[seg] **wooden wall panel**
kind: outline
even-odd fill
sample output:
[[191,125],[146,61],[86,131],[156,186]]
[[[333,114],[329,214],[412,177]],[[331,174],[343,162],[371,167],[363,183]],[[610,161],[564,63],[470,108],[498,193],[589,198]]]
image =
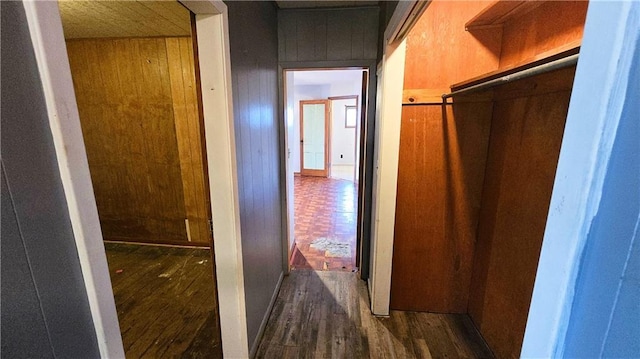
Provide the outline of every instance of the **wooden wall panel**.
[[458,104],[455,108],[433,105],[403,106],[400,147],[392,277],[391,305],[393,309],[456,313],[466,313],[478,216],[489,133],[492,106],[491,102]]
[[431,3],[408,35],[407,42],[404,89],[441,89],[446,93],[450,85],[471,78],[498,68],[500,52],[501,30],[492,29],[479,31],[472,33],[464,31],[464,24],[487,5],[487,1],[454,1],[436,0]]
[[257,348],[261,323],[268,313],[270,302],[283,271],[283,245],[282,208],[283,188],[281,184],[278,109],[278,41],[277,14],[275,6],[271,2],[249,1],[232,1],[227,3],[229,14],[229,26],[235,138],[242,244],[248,339],[250,348]]
[[102,1],[67,0],[57,2],[63,24],[65,39],[94,38],[150,37],[173,36],[190,36],[190,11],[177,1]]
[[588,3],[587,1],[546,1],[532,11],[524,13],[519,16],[513,18],[504,24],[500,64],[500,68],[508,67],[535,57],[540,54],[544,53],[548,56],[571,47],[579,46],[581,42]]
[[147,39],[103,39],[69,40],[67,45],[90,169],[103,232],[105,239],[171,243],[183,243],[187,241],[185,225],[186,212],[181,167],[174,115],[174,101],[166,41],[163,37]]
[[352,60],[375,60],[377,56],[379,16],[379,10],[376,6],[371,8],[316,10],[279,10],[278,15],[278,35],[279,61],[284,62],[308,62]]
[[[497,91],[491,130],[491,141],[488,155],[469,304],[469,313],[488,344],[499,358],[519,358],[533,288],[564,127],[573,79],[573,68],[506,85]],[[563,83],[543,94],[513,96],[514,90],[522,87],[536,88],[538,84],[549,82],[549,78],[564,79]]]
[[205,188],[205,177],[201,136],[201,129],[195,80],[193,46],[191,38],[180,37],[182,38],[167,38],[166,43],[172,94],[174,116],[185,203],[186,217],[188,221],[188,236],[191,241],[198,243],[208,243],[209,236],[207,192]]

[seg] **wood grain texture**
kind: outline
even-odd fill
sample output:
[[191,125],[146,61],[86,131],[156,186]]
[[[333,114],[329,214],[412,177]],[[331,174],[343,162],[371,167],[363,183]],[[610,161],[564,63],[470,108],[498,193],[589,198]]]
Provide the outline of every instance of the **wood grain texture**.
[[370,312],[368,294],[365,282],[357,279],[357,274],[341,272],[320,272],[300,270],[285,278],[255,358],[465,358],[494,358],[466,315],[421,313],[392,311],[389,318],[374,317]]
[[514,1],[494,0],[479,13],[465,24],[465,30],[470,31],[493,26],[500,26],[510,19],[517,16],[531,11],[543,3],[545,1]]
[[58,1],[64,32],[66,39],[85,38],[107,38],[140,37],[185,36],[190,36],[190,11],[176,1],[97,1],[75,0]]
[[188,221],[189,238],[192,242],[201,243],[208,243],[210,231],[208,222],[209,216],[208,204],[206,199],[208,195],[205,186],[206,181],[204,167],[200,120],[195,80],[193,46],[191,38],[165,38],[166,45],[173,105],[173,110],[185,202],[186,217]]
[[279,61],[290,62],[336,61],[343,60],[375,60],[377,56],[378,34],[378,7],[369,8],[318,10],[279,10],[278,15],[278,23]]
[[457,1],[435,0],[428,7],[409,34],[407,40],[404,89],[433,89],[448,88],[450,85],[498,68],[502,35],[500,30],[488,30],[471,33],[464,31],[464,23],[486,6],[486,1]]
[[242,237],[242,252],[244,267],[244,279],[249,347],[254,347],[262,321],[268,314],[269,305],[278,284],[285,261],[283,250],[283,236],[281,199],[283,195],[281,183],[278,110],[278,64],[277,11],[271,2],[232,1],[226,3],[229,15],[229,35],[230,39],[234,126],[237,168],[238,196]]
[[500,68],[507,67],[530,59],[541,53],[553,54],[554,50],[559,51],[566,50],[565,44],[580,42],[582,38],[588,3],[587,1],[546,1],[531,11],[515,17],[504,23],[502,38],[502,45],[500,59]]
[[[501,358],[517,358],[520,353],[539,257],[569,101],[574,69],[570,68],[523,81],[510,84],[500,89],[495,105],[485,179],[469,305],[469,314],[496,355]],[[524,87],[537,88],[536,84],[549,83],[551,78],[563,78],[565,83],[547,89],[546,93],[530,95],[520,92],[518,96],[512,96]]]
[[391,307],[395,309],[458,313],[466,312],[474,249],[475,235],[481,198],[484,166],[488,145],[492,106],[491,101],[443,106],[429,105],[403,106],[400,146],[392,274]]
[[[174,116],[181,113],[180,103],[176,103],[174,97],[178,76],[171,77],[170,72],[178,63],[168,61],[167,40],[163,38],[147,39],[101,39],[71,40],[67,42],[68,51],[87,154],[103,232],[105,239],[166,243],[182,243],[187,241],[185,199],[181,158]],[[186,72],[183,82],[189,78],[188,51],[181,55],[180,67]],[[193,108],[194,104],[185,102],[185,108]],[[188,126],[195,127],[198,121],[190,121]],[[195,102],[194,95],[184,101]],[[203,171],[201,166],[192,171]]]
[[185,358],[222,358],[218,308],[215,295],[215,283],[212,276],[212,267],[210,251],[205,249],[194,249],[111,243],[105,245],[123,343],[127,357],[136,358],[180,357]]

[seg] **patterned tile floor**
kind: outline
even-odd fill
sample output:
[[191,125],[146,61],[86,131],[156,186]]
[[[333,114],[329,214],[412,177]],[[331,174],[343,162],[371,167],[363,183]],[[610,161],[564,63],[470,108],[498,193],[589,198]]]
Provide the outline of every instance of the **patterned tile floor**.
[[355,270],[357,201],[357,189],[352,181],[318,177],[302,177],[295,177],[294,184],[295,229],[295,248],[291,258],[291,264],[292,270],[301,269],[351,271]]

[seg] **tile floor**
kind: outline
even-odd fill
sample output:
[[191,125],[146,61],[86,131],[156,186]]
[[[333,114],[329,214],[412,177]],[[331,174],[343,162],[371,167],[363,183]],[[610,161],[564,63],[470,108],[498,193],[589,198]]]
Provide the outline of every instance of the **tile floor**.
[[355,271],[357,202],[357,188],[352,181],[318,177],[308,177],[300,176],[295,178],[294,183],[295,229],[295,248],[292,254],[291,261],[292,270],[301,269]]

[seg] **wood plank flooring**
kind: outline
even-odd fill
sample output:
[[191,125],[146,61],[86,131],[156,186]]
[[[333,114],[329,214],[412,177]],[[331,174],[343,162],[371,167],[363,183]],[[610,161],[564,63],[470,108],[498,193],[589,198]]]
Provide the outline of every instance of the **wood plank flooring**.
[[222,358],[220,333],[210,252],[206,249],[168,247],[112,243],[105,243],[107,257],[125,352],[127,358]]
[[365,283],[357,278],[357,273],[331,271],[292,271],[283,283],[257,353],[256,358],[427,358],[494,358],[467,315],[440,314],[392,311],[389,318],[374,317],[370,312],[368,294]]
[[351,271],[355,269],[357,200],[357,189],[353,181],[329,178],[300,176],[294,178],[295,247],[292,253],[290,264],[293,270],[301,269]]

